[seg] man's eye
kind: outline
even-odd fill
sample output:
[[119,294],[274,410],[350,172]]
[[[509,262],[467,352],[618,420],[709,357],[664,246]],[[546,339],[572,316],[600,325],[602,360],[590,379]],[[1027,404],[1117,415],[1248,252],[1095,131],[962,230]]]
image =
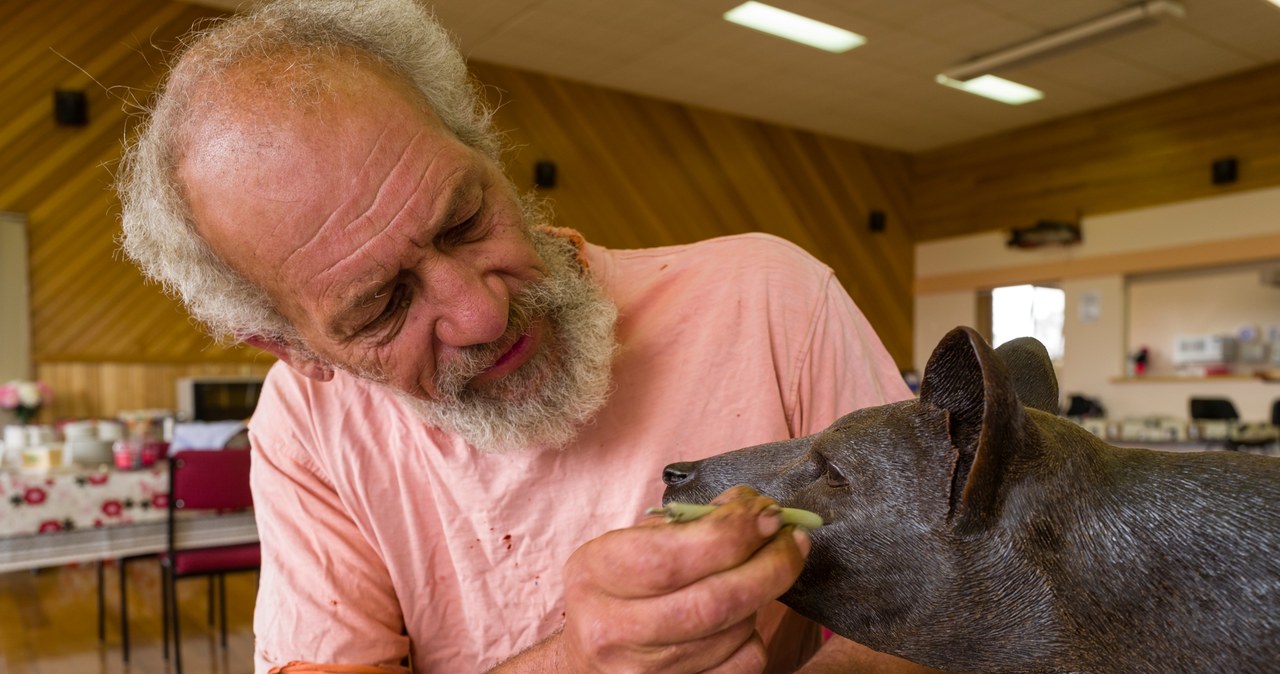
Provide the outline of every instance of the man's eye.
[[378,327],[390,321],[408,307],[411,297],[407,287],[403,285],[397,285],[388,295],[385,303],[380,313],[370,322],[369,327]]
[[438,237],[440,243],[447,246],[456,246],[474,243],[483,237],[479,230],[480,214],[478,210],[475,214],[441,233]]

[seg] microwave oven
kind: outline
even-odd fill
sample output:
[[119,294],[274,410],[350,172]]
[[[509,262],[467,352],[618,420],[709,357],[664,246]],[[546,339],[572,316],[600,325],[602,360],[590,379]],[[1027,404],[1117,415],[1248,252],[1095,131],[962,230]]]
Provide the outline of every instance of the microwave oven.
[[214,376],[183,377],[177,381],[177,405],[178,419],[186,421],[206,421],[247,420],[253,413],[263,386],[263,377]]
[[1176,366],[1206,364],[1224,364],[1235,360],[1237,343],[1231,335],[1180,335],[1175,337],[1172,360]]

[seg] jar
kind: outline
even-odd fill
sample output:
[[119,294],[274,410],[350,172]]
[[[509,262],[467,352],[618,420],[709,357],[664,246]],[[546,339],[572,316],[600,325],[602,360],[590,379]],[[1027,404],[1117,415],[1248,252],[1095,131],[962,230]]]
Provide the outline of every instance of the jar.
[[135,470],[143,467],[142,450],[143,444],[137,440],[129,439],[121,439],[113,443],[113,455],[115,467],[120,470]]

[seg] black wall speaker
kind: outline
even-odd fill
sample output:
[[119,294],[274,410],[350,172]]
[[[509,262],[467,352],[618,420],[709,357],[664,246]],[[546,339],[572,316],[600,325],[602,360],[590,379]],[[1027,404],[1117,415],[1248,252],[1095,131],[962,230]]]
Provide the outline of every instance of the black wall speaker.
[[74,90],[54,90],[54,116],[57,123],[64,126],[84,126],[88,124],[88,112],[87,99],[84,91]]
[[886,216],[884,212],[879,210],[873,210],[869,212],[868,221],[868,227],[871,232],[883,232],[886,225]]
[[1230,184],[1236,182],[1238,175],[1238,163],[1236,157],[1226,157],[1212,162],[1212,183],[1216,185]]
[[534,185],[540,188],[551,188],[556,185],[557,173],[557,168],[555,163],[550,161],[539,161],[535,163],[534,172]]

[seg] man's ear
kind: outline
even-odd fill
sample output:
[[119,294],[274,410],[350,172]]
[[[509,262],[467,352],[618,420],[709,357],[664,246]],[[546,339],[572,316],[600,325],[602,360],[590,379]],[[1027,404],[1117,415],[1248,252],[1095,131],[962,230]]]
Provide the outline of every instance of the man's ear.
[[319,382],[326,382],[332,379],[334,375],[333,368],[310,353],[289,345],[278,339],[265,337],[258,335],[253,335],[241,339],[244,343],[267,352],[271,354],[305,376]]

